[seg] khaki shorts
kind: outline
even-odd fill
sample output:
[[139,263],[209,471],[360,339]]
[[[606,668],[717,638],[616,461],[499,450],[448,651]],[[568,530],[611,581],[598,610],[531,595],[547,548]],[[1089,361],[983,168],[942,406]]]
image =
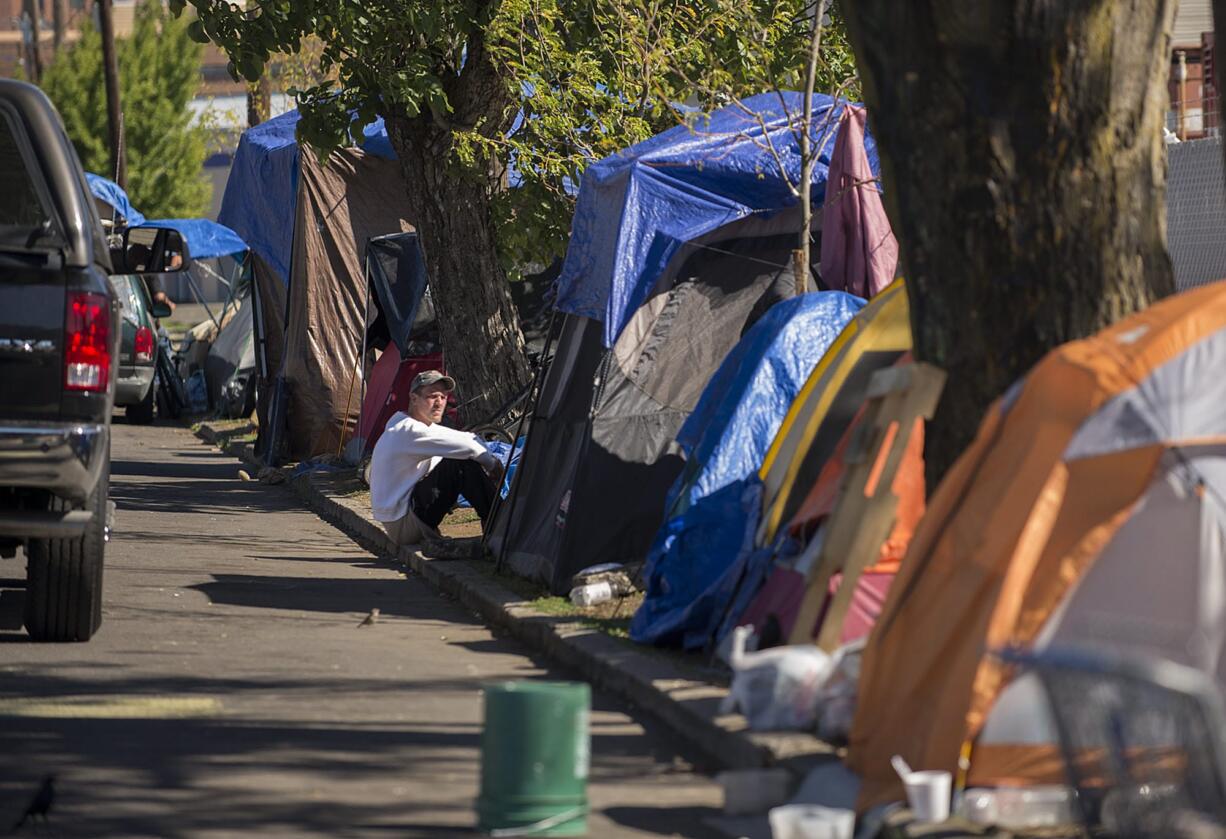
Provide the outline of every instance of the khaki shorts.
[[411,509],[402,517],[392,522],[381,522],[388,535],[399,546],[422,544],[425,538],[441,538],[438,532],[421,521]]

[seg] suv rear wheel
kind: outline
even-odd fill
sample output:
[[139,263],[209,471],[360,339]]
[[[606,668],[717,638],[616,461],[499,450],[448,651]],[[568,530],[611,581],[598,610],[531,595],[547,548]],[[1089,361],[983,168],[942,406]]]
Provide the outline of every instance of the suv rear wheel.
[[[31,539],[28,544],[28,581],[25,604],[25,626],[32,638],[41,641],[88,641],[101,624],[103,564],[106,540],[105,535],[109,473],[109,464],[99,479],[85,506],[94,515],[81,537],[62,539]],[[63,499],[53,498],[50,505],[52,510],[71,510],[75,505]]]

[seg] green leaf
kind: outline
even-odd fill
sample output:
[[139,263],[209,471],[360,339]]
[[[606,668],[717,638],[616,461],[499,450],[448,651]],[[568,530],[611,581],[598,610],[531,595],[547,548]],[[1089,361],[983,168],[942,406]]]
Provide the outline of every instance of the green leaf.
[[202,21],[198,19],[192,19],[187,26],[187,34],[195,43],[205,44],[209,43],[209,38]]

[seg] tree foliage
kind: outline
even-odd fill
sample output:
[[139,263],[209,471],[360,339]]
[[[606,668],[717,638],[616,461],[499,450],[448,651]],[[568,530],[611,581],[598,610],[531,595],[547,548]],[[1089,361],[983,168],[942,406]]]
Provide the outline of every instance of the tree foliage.
[[[150,218],[202,216],[209,207],[211,186],[201,173],[206,156],[206,129],[192,123],[188,105],[199,84],[202,48],[187,36],[188,22],[170,17],[158,2],[146,2],[137,9],[133,34],[117,42],[128,176],[127,191],[134,205]],[[101,39],[97,31],[87,23],[78,42],[60,53],[45,73],[41,85],[57,107],[85,169],[109,176],[110,161]]]
[[[318,61],[330,80],[294,90],[303,118],[299,135],[323,153],[352,139],[353,128],[376,115],[429,121],[448,137],[438,152],[448,156],[458,175],[488,183],[504,265],[547,261],[564,250],[578,177],[587,164],[679,123],[692,110],[719,106],[738,96],[799,86],[814,0],[508,0],[496,3],[470,0],[313,0],[309,2],[260,1],[243,8],[221,0],[189,0],[200,16],[191,26],[195,38],[217,42],[231,57],[231,71],[238,77],[256,80],[277,53],[295,53],[304,37],[314,37],[322,46]],[[850,74],[852,55],[836,25],[819,89]],[[471,84],[481,71],[490,75],[494,84]],[[188,0],[172,0],[172,7],[183,8]]]

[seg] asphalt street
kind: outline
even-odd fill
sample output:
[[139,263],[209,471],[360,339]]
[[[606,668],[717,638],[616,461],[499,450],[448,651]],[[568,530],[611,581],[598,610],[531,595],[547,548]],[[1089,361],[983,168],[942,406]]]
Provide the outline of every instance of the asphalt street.
[[[117,503],[116,533],[108,549],[103,627],[89,644],[36,645],[11,624],[21,592],[14,580],[24,576],[23,560],[0,560],[0,613],[11,625],[0,629],[0,835],[16,820],[46,775],[55,774],[57,796],[47,828],[25,827],[15,835],[197,837],[246,836],[442,836],[471,834],[480,769],[481,685],[499,679],[568,678],[517,643],[493,634],[467,611],[415,577],[364,551],[300,505],[287,489],[239,480],[236,462],[197,441],[187,430],[171,426],[133,427],[116,417],[111,496]],[[717,786],[678,755],[668,732],[637,719],[619,704],[597,693],[592,713],[591,836],[711,836],[702,823],[721,803]],[[357,626],[375,606],[382,614],[373,626]]]

